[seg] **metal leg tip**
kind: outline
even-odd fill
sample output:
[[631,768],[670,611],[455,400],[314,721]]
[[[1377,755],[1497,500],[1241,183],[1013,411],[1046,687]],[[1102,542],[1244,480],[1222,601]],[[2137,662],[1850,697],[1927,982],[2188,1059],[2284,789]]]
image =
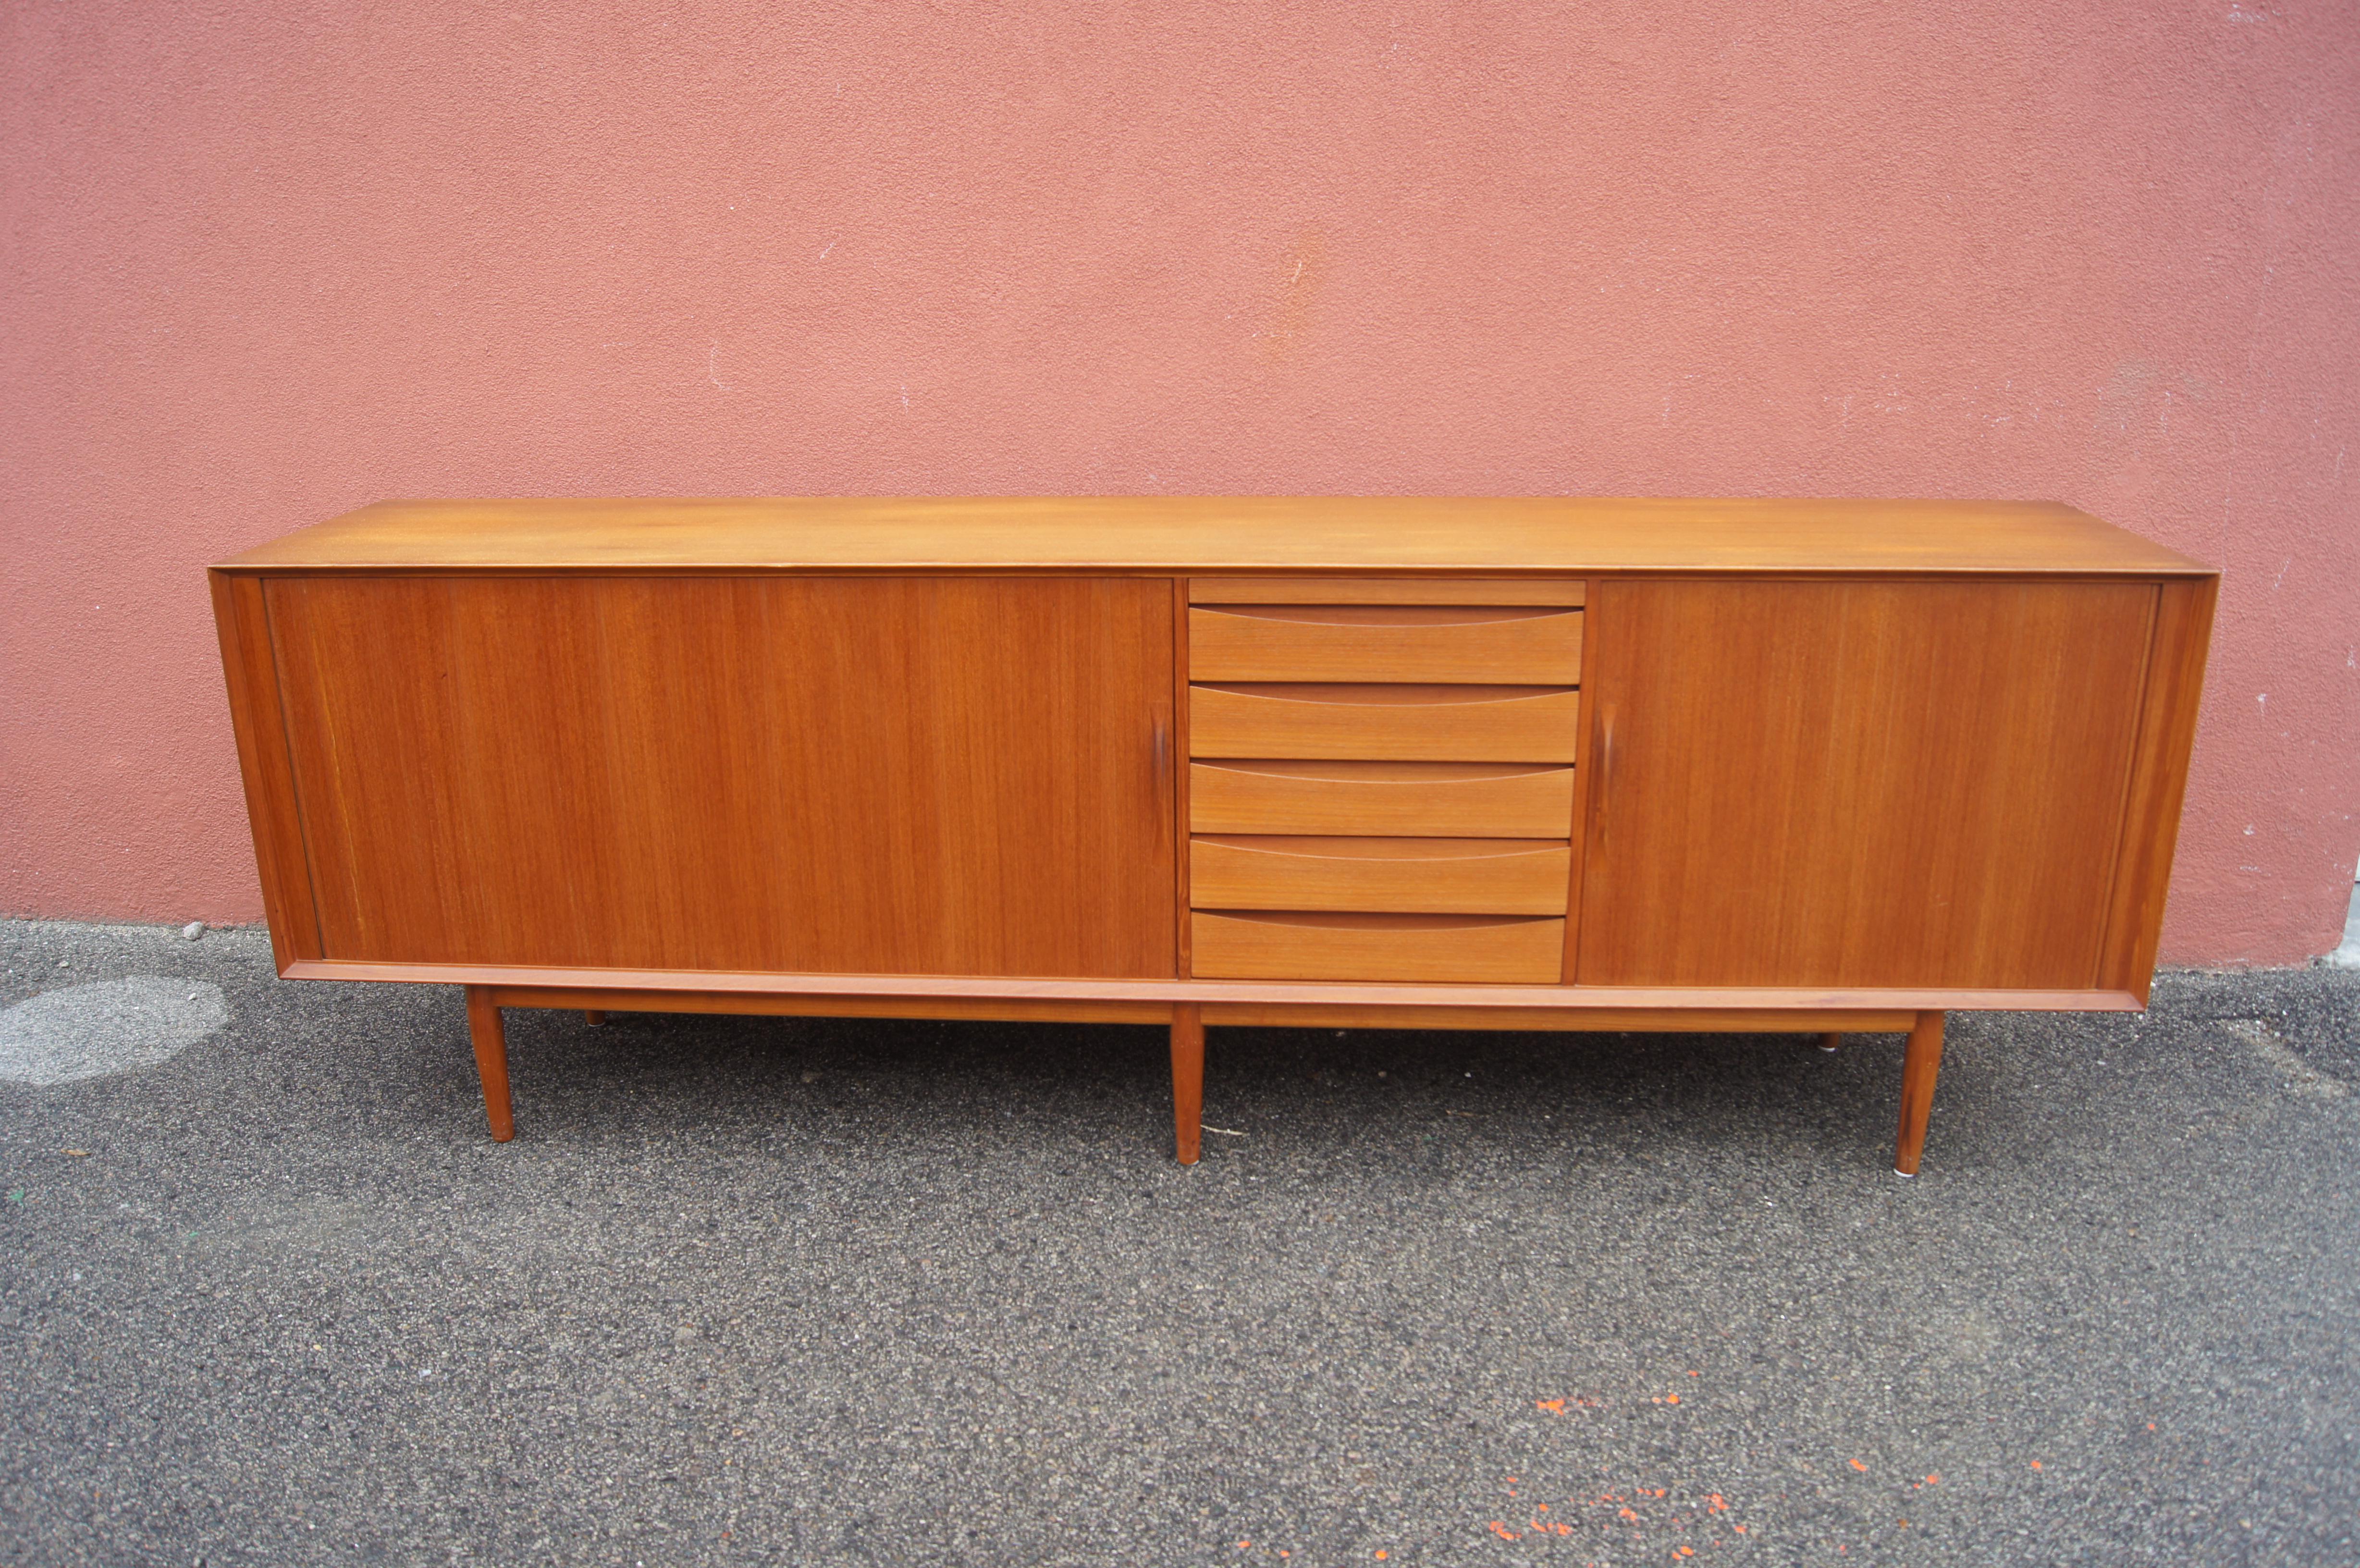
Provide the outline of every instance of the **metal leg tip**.
[[1895,1170],[1895,1175],[1907,1180],[1915,1180],[1918,1172],[1901,1170],[1897,1166]]

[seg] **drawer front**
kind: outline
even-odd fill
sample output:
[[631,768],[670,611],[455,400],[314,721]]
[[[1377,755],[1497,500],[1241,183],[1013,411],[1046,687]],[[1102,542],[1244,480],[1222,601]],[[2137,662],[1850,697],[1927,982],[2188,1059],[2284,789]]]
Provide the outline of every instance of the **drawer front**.
[[1580,610],[1528,606],[1240,604],[1189,611],[1189,664],[1192,680],[1251,681],[1381,681],[1573,684],[1579,680],[1583,617]]
[[1240,761],[1195,763],[1190,769],[1189,803],[1192,832],[1215,833],[1364,834],[1566,839],[1570,833],[1574,773],[1571,768],[1487,763]]
[[1582,605],[1586,599],[1587,580],[1557,578],[1502,579],[1426,579],[1369,577],[1343,578],[1195,578],[1188,584],[1191,604],[1382,604]]
[[1525,840],[1260,836],[1195,838],[1190,844],[1191,903],[1208,909],[1251,909],[1564,915],[1569,899],[1570,852],[1568,844]]
[[1190,690],[1190,750],[1193,757],[1259,758],[1568,762],[1574,760],[1579,695],[1576,691],[1506,686],[1264,685],[1241,687],[1196,686]]
[[1565,919],[1437,915],[1321,914],[1238,915],[1197,912],[1192,916],[1192,974],[1200,978],[1555,985],[1562,973]]

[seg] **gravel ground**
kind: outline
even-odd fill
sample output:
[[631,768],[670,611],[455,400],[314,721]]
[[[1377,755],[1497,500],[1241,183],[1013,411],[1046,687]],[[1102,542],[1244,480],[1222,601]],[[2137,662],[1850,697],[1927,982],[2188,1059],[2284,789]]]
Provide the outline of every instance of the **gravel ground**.
[[[458,995],[448,989],[278,983],[260,933],[0,924],[0,999],[12,1062],[37,1057],[68,1005],[159,1007],[149,1047],[120,1073],[0,1085],[0,1560],[12,1563],[2353,1563],[2360,1537],[2360,973],[2166,975],[2147,1017],[1956,1016],[1921,1180],[1889,1171],[1901,1040],[1863,1035],[1831,1056],[1796,1038],[1216,1031],[1201,1166],[1170,1163],[1159,1029],[641,1016],[510,1015],[519,1139],[487,1141]],[[128,1039],[119,1008],[88,1040]]]

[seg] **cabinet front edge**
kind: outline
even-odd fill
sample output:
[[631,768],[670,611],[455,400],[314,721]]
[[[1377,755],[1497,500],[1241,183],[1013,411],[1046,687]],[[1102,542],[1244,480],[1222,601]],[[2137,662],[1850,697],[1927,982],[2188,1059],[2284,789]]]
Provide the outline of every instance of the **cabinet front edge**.
[[2140,1002],[2128,991],[1937,988],[1534,986],[1135,979],[1087,979],[717,972],[299,959],[281,970],[284,978],[666,993],[939,998],[1482,1007],[1908,1011],[2137,1011]]

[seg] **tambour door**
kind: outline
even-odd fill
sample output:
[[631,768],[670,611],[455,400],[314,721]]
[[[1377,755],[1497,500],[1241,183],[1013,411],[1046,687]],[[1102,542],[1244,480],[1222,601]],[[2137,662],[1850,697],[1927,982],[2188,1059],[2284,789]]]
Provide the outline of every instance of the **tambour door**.
[[1859,580],[1841,581],[1625,580],[1596,585],[1590,790],[1576,968],[1580,984],[1615,985],[1913,986],[2092,989],[2097,983],[2158,592],[2153,582]]
[[269,579],[265,593],[323,955],[332,959],[790,972],[1158,977],[1175,971],[1171,590],[1166,581],[958,578],[308,576]]

